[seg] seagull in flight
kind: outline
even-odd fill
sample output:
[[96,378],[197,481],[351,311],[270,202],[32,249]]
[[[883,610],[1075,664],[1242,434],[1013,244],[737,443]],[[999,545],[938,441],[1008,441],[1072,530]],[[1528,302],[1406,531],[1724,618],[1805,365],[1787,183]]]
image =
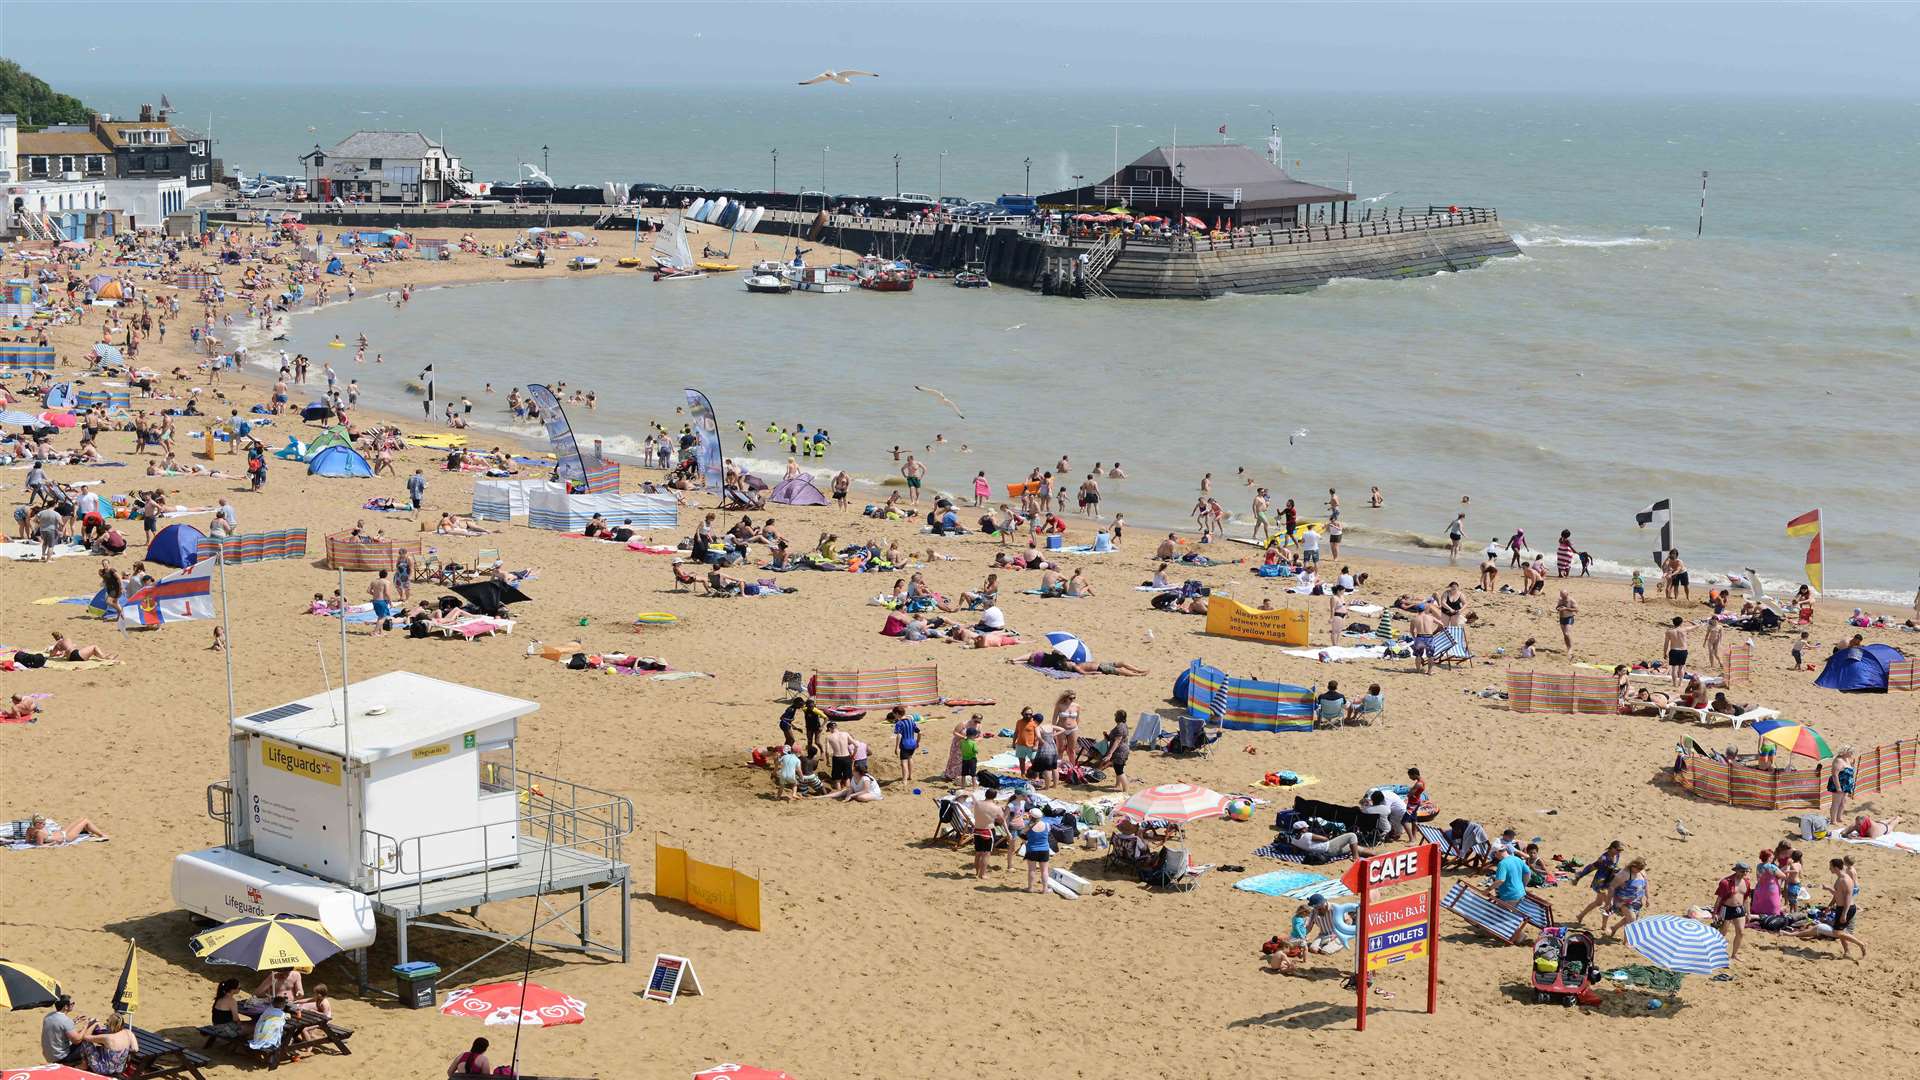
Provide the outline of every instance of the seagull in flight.
[[1308,435],[1308,429],[1302,428],[1295,431],[1289,435],[1289,445],[1294,445],[1297,439],[1305,439]]
[[851,76],[878,77],[877,73],[861,70],[848,69],[842,70],[828,69],[815,76],[805,80],[801,80],[798,84],[804,86],[817,84],[830,81],[843,85],[851,85]]
[[938,390],[930,387],[915,385],[916,390],[930,395],[953,410],[960,419],[964,420],[965,418],[959,407],[944,394]]
[[1397,193],[1396,191],[1390,191],[1359,200],[1369,204],[1377,203]]

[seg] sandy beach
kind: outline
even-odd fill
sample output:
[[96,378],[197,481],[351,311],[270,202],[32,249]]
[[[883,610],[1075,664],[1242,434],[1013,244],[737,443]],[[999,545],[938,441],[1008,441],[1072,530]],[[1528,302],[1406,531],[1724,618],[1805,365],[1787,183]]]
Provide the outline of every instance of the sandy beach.
[[[1006,620],[1029,636],[1071,630],[1103,661],[1124,661],[1150,674],[1054,680],[1006,662],[1013,651],[881,637],[886,612],[867,603],[898,574],[782,574],[793,595],[723,601],[676,590],[665,558],[500,522],[485,537],[422,536],[446,561],[497,548],[508,569],[536,569],[512,635],[457,642],[350,631],[353,678],[402,669],[539,701],[542,710],[521,725],[520,765],[632,798],[634,962],[624,965],[541,950],[533,978],[588,1002],[586,1024],[524,1033],[521,1072],[574,1077],[681,1077],[718,1060],[779,1066],[799,1078],[971,1077],[987,1070],[1088,1078],[1288,1071],[1377,1075],[1408,1070],[1506,1079],[1553,1071],[1615,1077],[1660,1059],[1706,1076],[1733,1076],[1761,1067],[1898,1075],[1913,1054],[1920,980],[1920,855],[1799,837],[1792,814],[1712,805],[1683,793],[1666,776],[1680,738],[1752,753],[1755,736],[1641,717],[1519,714],[1475,691],[1502,688],[1509,667],[1567,672],[1553,602],[1563,586],[1577,602],[1576,659],[1610,665],[1659,656],[1665,620],[1705,616],[1702,603],[1636,602],[1623,581],[1550,579],[1546,596],[1468,592],[1475,662],[1427,676],[1402,659],[1326,664],[1254,642],[1204,635],[1201,617],[1152,611],[1144,591],[1158,537],[1130,528],[1120,552],[1060,559],[1086,571],[1095,595],[1082,599],[1024,596],[1037,574],[1001,570]],[[1644,994],[1606,990],[1592,1010],[1533,1005],[1526,987],[1530,955],[1439,914],[1440,1014],[1424,1015],[1424,966],[1411,963],[1381,974],[1367,1034],[1352,1032],[1351,953],[1313,959],[1299,977],[1261,971],[1259,944],[1286,930],[1295,902],[1234,890],[1234,880],[1288,866],[1258,856],[1276,811],[1298,794],[1350,806],[1371,786],[1399,782],[1418,766],[1441,813],[1540,838],[1542,854],[1589,861],[1615,839],[1649,864],[1652,913],[1708,907],[1729,867],[1792,835],[1817,895],[1830,857],[1856,859],[1864,963],[1840,959],[1837,945],[1748,931],[1729,983],[1696,976],[1652,1011]],[[0,779],[8,817],[91,818],[112,841],[0,854],[0,954],[53,973],[88,1015],[103,1014],[130,937],[140,949],[144,998],[136,1022],[194,1045],[222,969],[192,960],[186,942],[197,928],[167,893],[173,855],[220,842],[205,789],[226,776],[225,662],[205,621],[124,634],[70,606],[34,602],[95,592],[99,557],[0,563],[0,646],[39,647],[56,631],[120,655],[114,666],[0,672],[0,693],[51,693],[37,723],[0,726]],[[970,852],[932,840],[949,728],[977,710],[990,733],[1074,690],[1088,735],[1118,711],[1171,710],[1172,680],[1195,657],[1233,674],[1360,694],[1378,681],[1388,706],[1374,725],[1285,735],[1227,731],[1206,759],[1134,752],[1132,786],[1184,781],[1267,800],[1248,822],[1208,819],[1188,830],[1194,861],[1216,866],[1191,893],[1153,893],[1076,848],[1054,858],[1112,892],[1069,901],[1024,893],[1021,866],[975,881]],[[116,492],[162,484],[179,504],[234,503],[241,532],[307,528],[309,557],[233,567],[227,578],[236,704],[243,713],[321,691],[321,655],[337,680],[339,624],[305,613],[311,594],[335,589],[321,538],[359,523],[409,537],[443,511],[467,514],[475,473],[446,473],[436,451],[402,451],[392,479],[325,479],[273,458],[265,491],[247,492],[242,459],[223,452],[214,465],[242,478],[146,477],[130,433],[108,433],[100,447],[126,468],[49,467],[50,478]],[[914,783],[903,783],[877,712],[849,726],[870,745],[886,798],[876,803],[779,802],[749,751],[778,741],[780,673],[937,663],[943,692],[995,705],[921,710],[925,734]],[[477,1034],[508,1042],[512,1033],[357,995],[344,957],[307,977],[333,986],[354,1056],[315,1055],[300,1071],[321,1076],[435,1076]],[[1839,695],[1790,667],[1788,630],[1755,638],[1751,680],[1730,693],[1817,728],[1833,747],[1920,737],[1920,697],[1909,693]],[[941,593],[977,588],[1001,546],[990,536],[925,537],[918,522],[861,518],[855,509],[770,507],[783,533],[808,546],[821,532],[906,546]],[[652,894],[652,837],[762,877],[764,931],[751,933]],[[463,256],[378,266],[354,303],[377,304],[388,289],[568,275]],[[1458,567],[1400,564],[1349,550],[1341,562],[1370,576],[1355,600],[1380,604],[1475,583],[1473,552]],[[653,655],[714,678],[667,683],[581,671],[525,654],[534,641]],[[1315,646],[1327,641],[1327,605],[1232,564],[1176,570],[1246,604],[1307,609]],[[692,958],[706,993],[666,1007],[639,997],[655,952]],[[185,332],[197,306],[181,291],[182,316],[138,360],[161,372],[195,363]],[[67,379],[101,329],[99,310],[51,333]],[[414,956],[457,967],[489,947],[467,937],[420,932]],[[1855,804],[1920,831],[1920,780]],[[1815,660],[1851,635],[1848,604],[1822,603],[1809,630]],[[0,1062],[38,1062],[34,1012],[0,1023]],[[403,479],[418,466],[428,480],[423,518],[362,510],[377,495],[404,501]],[[268,394],[253,372],[218,387],[242,411]],[[1539,889],[1568,920],[1591,898],[1584,884]],[[518,977],[523,957],[511,950],[480,964],[471,982]],[[482,908],[477,923],[523,927],[532,909],[519,901]],[[677,544],[714,500],[703,495],[654,543]],[[735,262],[779,255],[777,237],[743,238]],[[284,416],[258,433],[271,450],[306,428]],[[1260,788],[1263,775],[1287,769],[1315,780],[1301,789]],[[1913,655],[1920,635],[1880,628],[1861,632]],[[1642,962],[1622,941],[1606,939],[1602,967]],[[381,986],[394,959],[384,932],[369,961]],[[1104,488],[1103,510],[1127,512],[1123,480]],[[312,357],[351,378],[352,349]],[[18,467],[0,473],[10,506],[24,499]],[[346,598],[362,601],[371,574],[347,574]],[[1211,556],[1253,560],[1256,549],[1222,542]],[[1069,544],[1092,540],[1089,520],[1070,516]],[[597,255],[624,255],[626,238],[603,233]],[[677,614],[673,626],[633,626],[648,611]],[[1024,447],[1041,466],[1074,447]],[[1312,499],[1310,477],[1274,496]],[[628,467],[625,488],[660,474]],[[216,1055],[217,1075],[250,1067]],[[1470,538],[1508,527],[1476,520]],[[884,471],[887,461],[825,464]],[[737,417],[718,402],[723,437]]]

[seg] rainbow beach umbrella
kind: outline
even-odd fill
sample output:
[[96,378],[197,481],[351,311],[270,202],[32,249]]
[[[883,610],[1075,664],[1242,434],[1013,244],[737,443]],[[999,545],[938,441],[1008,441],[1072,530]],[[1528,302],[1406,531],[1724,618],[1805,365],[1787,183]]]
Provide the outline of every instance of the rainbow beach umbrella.
[[1159,819],[1182,824],[1196,820],[1224,816],[1228,798],[1205,787],[1181,783],[1160,785],[1140,791],[1128,799],[1116,810],[1116,814],[1138,822],[1150,819]]
[[1830,759],[1834,752],[1824,738],[1815,730],[1798,722],[1781,719],[1763,719],[1755,722],[1751,728],[1763,741],[1780,747],[1792,753],[1818,760]]
[[210,963],[243,966],[259,971],[286,969],[310,970],[320,962],[341,951],[341,947],[326,928],[314,919],[280,914],[262,917],[245,916],[231,920],[195,936],[190,943],[194,956]]

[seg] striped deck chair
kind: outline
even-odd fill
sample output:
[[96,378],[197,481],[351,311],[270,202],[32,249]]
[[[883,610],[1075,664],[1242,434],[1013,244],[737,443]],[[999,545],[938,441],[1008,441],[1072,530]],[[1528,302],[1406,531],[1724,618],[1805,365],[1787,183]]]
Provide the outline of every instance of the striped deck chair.
[[1511,911],[1498,905],[1491,896],[1464,882],[1457,882],[1441,901],[1442,909],[1452,911],[1477,930],[1507,944],[1523,944],[1531,920],[1517,911]]
[[1470,662],[1474,657],[1467,647],[1464,627],[1445,627],[1432,636],[1433,653],[1432,658],[1435,663],[1452,664]]
[[[1447,859],[1456,859],[1464,857],[1452,842],[1445,829],[1435,826],[1422,824],[1418,826],[1424,841],[1438,846],[1443,857]],[[1489,853],[1489,845],[1483,843],[1473,852],[1466,854],[1471,855],[1475,854],[1483,856]]]

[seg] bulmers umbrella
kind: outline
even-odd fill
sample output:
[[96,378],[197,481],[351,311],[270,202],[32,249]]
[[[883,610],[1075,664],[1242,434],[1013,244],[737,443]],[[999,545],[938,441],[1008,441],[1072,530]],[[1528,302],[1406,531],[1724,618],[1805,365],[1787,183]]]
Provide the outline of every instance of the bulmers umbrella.
[[320,962],[341,951],[341,947],[326,928],[314,919],[277,914],[265,917],[245,916],[234,919],[195,936],[190,943],[194,955],[210,963],[242,966],[258,970],[298,969],[310,970]]
[[8,960],[0,959],[0,1006],[10,1011],[17,1011],[50,1007],[60,995],[60,985],[50,976],[34,968]]

